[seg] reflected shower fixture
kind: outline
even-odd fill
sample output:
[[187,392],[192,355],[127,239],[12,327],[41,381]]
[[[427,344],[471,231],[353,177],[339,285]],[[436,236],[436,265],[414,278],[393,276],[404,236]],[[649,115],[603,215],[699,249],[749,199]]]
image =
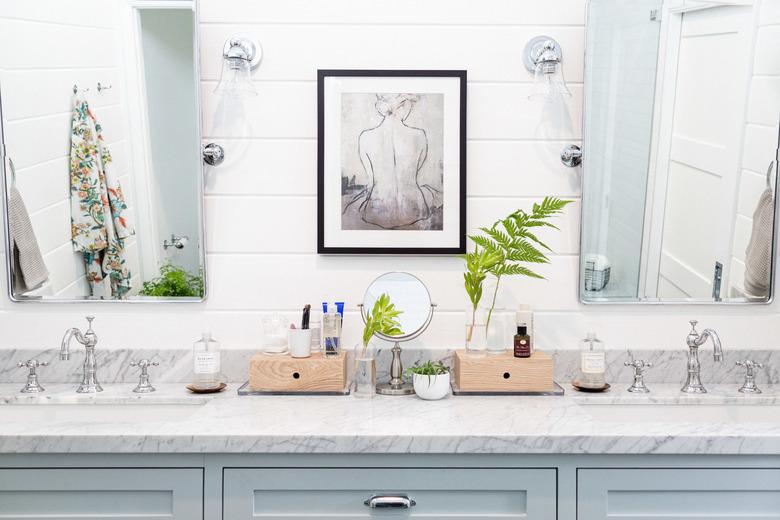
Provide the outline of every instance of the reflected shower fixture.
[[567,87],[564,79],[561,65],[562,59],[562,51],[558,42],[547,36],[537,36],[527,43],[524,53],[524,62],[526,67],[533,75],[533,83],[532,90],[528,97],[530,99],[538,99],[551,100],[561,97],[571,97],[571,93]]
[[252,82],[251,71],[261,63],[263,53],[261,46],[246,35],[238,34],[230,37],[225,43],[223,49],[223,65],[219,83],[213,92],[240,97],[250,97],[258,94]]
[[164,240],[163,245],[164,251],[172,247],[180,250],[185,247],[189,240],[189,236],[179,236],[172,234],[169,240]]

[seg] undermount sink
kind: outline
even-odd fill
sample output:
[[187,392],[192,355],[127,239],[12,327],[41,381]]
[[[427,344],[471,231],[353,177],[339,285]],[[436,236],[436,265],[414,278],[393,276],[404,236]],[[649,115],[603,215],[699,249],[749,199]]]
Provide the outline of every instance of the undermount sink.
[[602,422],[615,423],[634,423],[638,422],[657,423],[743,423],[769,423],[780,424],[780,405],[771,404],[596,404],[589,403],[580,405],[584,411],[594,419]]
[[193,416],[206,401],[202,400],[192,400],[175,403],[150,401],[144,402],[113,402],[109,401],[101,402],[94,400],[90,402],[69,403],[65,402],[19,402],[21,401],[3,403],[0,407],[0,422],[13,421],[25,422],[30,421],[58,421],[62,422],[77,421],[116,423],[134,423],[167,422],[183,420]]

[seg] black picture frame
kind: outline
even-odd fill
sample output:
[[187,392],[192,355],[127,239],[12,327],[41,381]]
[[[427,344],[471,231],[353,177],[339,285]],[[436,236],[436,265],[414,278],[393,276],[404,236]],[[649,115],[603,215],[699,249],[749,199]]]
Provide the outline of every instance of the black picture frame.
[[[317,254],[329,255],[453,255],[466,253],[467,183],[467,125],[466,121],[467,99],[467,71],[463,70],[366,70],[344,69],[319,69],[317,73],[317,115],[318,119],[317,134],[318,177],[317,182]],[[456,78],[459,82],[459,181],[459,230],[458,234],[459,242],[457,246],[445,247],[336,247],[325,245],[325,202],[324,198],[325,182],[325,79],[329,77],[409,77]]]

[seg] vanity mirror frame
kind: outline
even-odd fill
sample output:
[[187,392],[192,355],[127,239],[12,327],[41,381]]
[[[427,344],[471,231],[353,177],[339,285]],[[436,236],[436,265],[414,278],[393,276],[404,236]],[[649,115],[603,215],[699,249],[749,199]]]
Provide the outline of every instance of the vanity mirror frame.
[[[91,299],[87,297],[79,299],[34,297],[22,298],[15,295],[13,289],[13,274],[10,255],[12,250],[9,220],[8,194],[10,176],[13,175],[13,168],[8,167],[8,161],[12,161],[5,144],[5,129],[3,123],[3,105],[2,84],[0,84],[0,190],[2,190],[3,238],[5,257],[4,265],[7,294],[10,300],[15,303],[67,304],[72,303],[85,304],[106,303],[117,304],[121,303],[140,304],[202,303],[208,298],[209,286],[207,271],[205,205],[205,170],[202,158],[198,156],[196,178],[197,199],[196,204],[199,222],[197,226],[198,234],[198,257],[202,274],[203,292],[202,297],[157,297],[126,299]],[[201,150],[203,141],[203,101],[201,81],[201,48],[199,34],[200,19],[199,0],[177,1],[159,1],[139,2],[135,0],[126,0],[120,7],[119,16],[124,18],[133,29],[125,38],[125,43],[132,39],[137,45],[140,28],[140,10],[150,10],[191,9],[193,18],[193,79],[195,83],[196,113],[195,137],[198,150]],[[143,127],[148,128],[145,111],[140,116]],[[130,148],[132,153],[134,140],[130,139]],[[138,84],[127,88],[139,88]]]
[[[776,142],[774,163],[775,179],[774,193],[775,199],[770,268],[769,293],[765,300],[737,299],[712,300],[692,298],[680,299],[662,299],[639,296],[634,300],[590,299],[586,297],[583,263],[583,228],[586,222],[585,217],[586,206],[584,202],[587,192],[585,178],[588,163],[586,143],[589,106],[585,95],[583,95],[582,117],[581,128],[583,157],[580,166],[580,221],[578,271],[577,279],[579,300],[581,304],[598,306],[611,305],[629,306],[638,305],[674,305],[733,306],[764,306],[772,304],[775,298],[778,266],[778,228],[780,224],[780,187],[777,181],[780,180],[780,124],[778,128],[778,138]],[[658,115],[659,95],[663,94],[663,78],[656,77],[654,105],[652,124],[650,153],[648,169],[653,170],[657,165],[657,141],[660,130],[657,123],[663,115]],[[583,81],[587,83],[592,73],[589,69],[587,59],[589,47],[592,43],[587,28],[588,21],[591,13],[591,4],[593,0],[587,0],[585,8],[585,42],[583,50]],[[668,17],[662,17],[661,34],[669,30]],[[664,50],[659,48],[659,55]],[[659,57],[659,70],[661,65]]]

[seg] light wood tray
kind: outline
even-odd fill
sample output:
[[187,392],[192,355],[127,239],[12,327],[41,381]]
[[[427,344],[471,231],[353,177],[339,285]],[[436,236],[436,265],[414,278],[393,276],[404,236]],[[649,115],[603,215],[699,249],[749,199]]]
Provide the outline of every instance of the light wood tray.
[[512,352],[507,352],[500,354],[471,354],[464,351],[456,351],[454,358],[454,371],[455,385],[460,393],[487,392],[493,394],[508,393],[547,393],[556,391],[558,387],[553,380],[553,359],[543,351],[536,350],[530,358],[515,358]]
[[261,353],[256,354],[250,359],[249,374],[249,389],[255,392],[315,393],[330,392],[343,392],[347,385],[347,360],[345,352],[333,357],[326,357],[320,352],[313,352],[309,358],[293,358],[289,356],[269,355]]

